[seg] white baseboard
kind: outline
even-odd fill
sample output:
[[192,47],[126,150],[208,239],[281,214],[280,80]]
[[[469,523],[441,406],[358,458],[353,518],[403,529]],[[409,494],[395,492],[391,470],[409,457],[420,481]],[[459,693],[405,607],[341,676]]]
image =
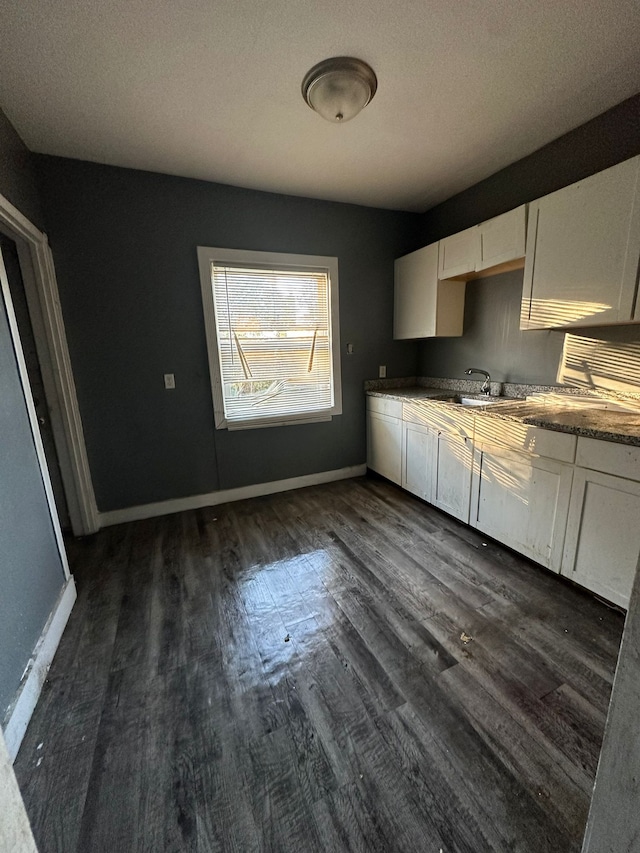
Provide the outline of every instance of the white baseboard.
[[232,489],[219,491],[105,512],[98,515],[100,528],[102,527],[200,508],[281,492],[334,481],[362,476],[366,473],[366,463],[339,469]]
[[39,697],[50,666],[56,651],[76,598],[76,589],[72,575],[67,581],[49,617],[22,678],[20,688],[9,713],[8,721],[4,730],[4,736],[11,761],[15,760],[23,738]]

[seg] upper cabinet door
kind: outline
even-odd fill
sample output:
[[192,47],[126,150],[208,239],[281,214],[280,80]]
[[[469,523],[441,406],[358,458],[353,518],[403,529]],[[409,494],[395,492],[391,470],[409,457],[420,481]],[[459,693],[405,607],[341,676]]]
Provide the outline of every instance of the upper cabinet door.
[[435,243],[397,259],[394,268],[394,339],[412,339],[439,336],[460,336],[463,330],[464,298],[465,282],[438,282],[438,244]]
[[633,316],[636,298],[638,264],[640,257],[640,207],[638,195],[638,180],[640,157],[636,157],[529,204],[529,213],[521,324],[524,329],[604,325],[640,319]]
[[477,225],[441,240],[439,244],[439,258],[438,275],[440,279],[448,279],[466,275],[475,272],[477,263],[480,253],[480,233]]
[[476,268],[479,271],[498,266],[502,264],[524,258],[525,254],[526,232],[526,204],[504,214],[482,223],[478,226],[479,234],[479,256]]
[[394,339],[411,339],[431,336],[435,334],[435,319],[437,284],[438,244],[435,243],[397,259],[394,266]]

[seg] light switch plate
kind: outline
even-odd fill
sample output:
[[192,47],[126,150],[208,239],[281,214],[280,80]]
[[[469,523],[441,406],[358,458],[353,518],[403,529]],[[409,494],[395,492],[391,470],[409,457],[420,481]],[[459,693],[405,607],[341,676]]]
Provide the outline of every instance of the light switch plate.
[[379,378],[386,378],[386,365],[380,365],[379,368]]
[[166,390],[171,390],[175,389],[175,375],[172,373],[165,373],[164,376],[164,386]]

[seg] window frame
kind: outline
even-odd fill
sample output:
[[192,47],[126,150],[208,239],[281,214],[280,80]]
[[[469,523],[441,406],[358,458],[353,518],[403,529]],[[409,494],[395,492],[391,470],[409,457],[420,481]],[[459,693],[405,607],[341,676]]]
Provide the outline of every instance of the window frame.
[[[325,422],[342,413],[341,355],[339,319],[338,259],[334,257],[197,246],[197,252],[214,412],[215,429],[236,430],[309,423]],[[266,269],[321,270],[327,273],[328,280],[331,359],[333,377],[333,406],[327,409],[261,418],[241,420],[228,420],[225,415],[222,376],[217,337],[216,311],[212,281],[211,268],[213,264],[245,264]]]

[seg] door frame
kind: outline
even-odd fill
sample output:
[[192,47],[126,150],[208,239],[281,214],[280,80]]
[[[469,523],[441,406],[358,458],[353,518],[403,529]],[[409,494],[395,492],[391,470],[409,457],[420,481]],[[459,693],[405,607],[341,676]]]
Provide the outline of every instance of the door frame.
[[[50,418],[73,533],[77,536],[95,533],[100,525],[66,336],[52,255],[47,236],[33,225],[6,197],[0,194],[0,227],[16,244]],[[38,429],[37,447],[40,438]]]
[[7,318],[11,339],[16,359],[19,377],[24,396],[30,428],[35,447],[37,459],[40,470],[52,525],[62,564],[65,580],[69,580],[70,572],[59,521],[47,462],[28,376],[27,368],[21,344],[16,316],[13,307],[6,270],[0,246],[0,291]]

